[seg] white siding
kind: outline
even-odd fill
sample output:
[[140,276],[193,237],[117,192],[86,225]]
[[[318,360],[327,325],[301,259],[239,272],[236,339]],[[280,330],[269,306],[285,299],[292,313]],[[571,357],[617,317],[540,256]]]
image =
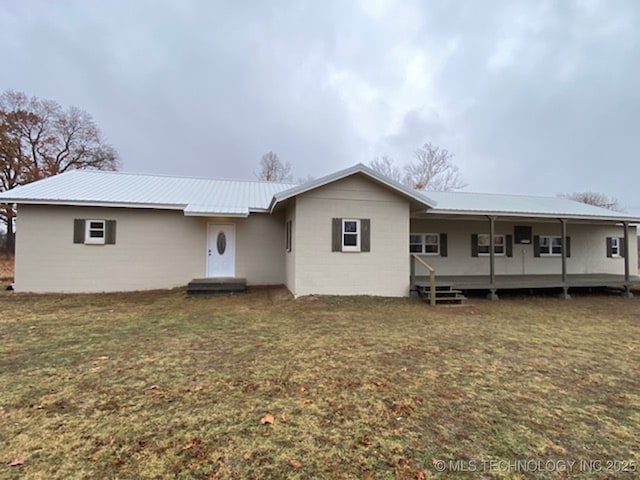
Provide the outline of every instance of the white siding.
[[[182,212],[173,211],[113,208],[34,206],[21,204],[18,209],[15,275],[15,287],[17,291],[45,292],[84,292],[123,291],[168,288],[185,285],[193,278],[203,278],[206,274],[206,223],[219,221],[236,224],[236,277],[246,277],[248,284],[280,284],[284,282],[283,252],[282,243],[283,236],[282,217],[263,214],[253,215],[246,219],[218,219],[198,217],[185,217]],[[90,219],[116,219],[116,245],[86,245],[73,243],[73,222],[75,218]]]
[[[487,256],[471,257],[471,234],[489,234],[489,220],[477,221],[411,219],[411,233],[448,233],[448,257],[424,256],[425,261],[436,269],[437,274],[448,275],[480,275],[489,273],[489,260]],[[592,273],[624,274],[624,258],[606,258],[606,237],[623,237],[623,227],[610,224],[581,224],[569,222],[567,226],[567,234],[571,239],[571,257],[567,259],[567,272],[571,274]],[[534,257],[533,245],[519,245],[513,244],[513,257],[495,256],[496,274],[551,274],[561,272],[561,256],[541,257]],[[560,222],[533,222],[524,220],[515,222],[496,220],[495,227],[495,234],[513,235],[515,225],[527,225],[532,227],[533,235],[550,236],[561,236]],[[630,238],[630,271],[633,276],[637,274],[636,228],[629,228]],[[426,271],[418,265],[416,273],[420,275],[427,275]],[[408,237],[406,251],[408,251]]]
[[[294,283],[287,285],[295,296],[313,294],[407,296],[409,289],[409,256],[407,250],[407,240],[409,232],[409,202],[402,197],[360,175],[355,175],[301,195],[296,200],[294,229],[295,233]],[[332,218],[368,218],[371,222],[371,251],[358,253],[332,252]]]

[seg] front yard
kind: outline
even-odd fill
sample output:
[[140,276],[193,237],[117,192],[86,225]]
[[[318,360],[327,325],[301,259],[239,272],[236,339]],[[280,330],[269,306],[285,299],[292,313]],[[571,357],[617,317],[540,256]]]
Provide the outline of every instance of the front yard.
[[366,298],[307,298],[294,301],[275,291],[257,290],[243,296],[188,300],[179,290],[133,294],[32,296],[8,293],[0,294],[0,478],[301,478],[339,479],[356,478],[637,478],[640,460],[640,300],[606,296],[576,296],[568,303],[550,297],[505,299],[498,302],[474,300],[464,308],[431,308],[419,301]]

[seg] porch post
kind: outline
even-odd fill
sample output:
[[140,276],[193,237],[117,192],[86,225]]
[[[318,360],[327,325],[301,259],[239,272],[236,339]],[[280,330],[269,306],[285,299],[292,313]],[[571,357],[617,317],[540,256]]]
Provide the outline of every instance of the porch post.
[[490,272],[490,292],[487,297],[490,300],[497,300],[498,298],[496,293],[495,280],[495,255],[494,246],[495,224],[496,217],[492,216],[488,216],[489,222],[489,233],[490,239],[489,250]]
[[627,221],[623,222],[624,237],[623,241],[624,257],[625,286],[625,290],[622,296],[629,298],[633,297],[633,294],[630,289],[630,274],[629,257],[630,253],[629,246],[629,226]]
[[560,296],[561,298],[566,300],[571,298],[568,292],[567,277],[567,253],[566,251],[567,243],[566,239],[567,235],[567,219],[561,217],[560,221],[561,225],[561,252],[562,274],[563,292]]

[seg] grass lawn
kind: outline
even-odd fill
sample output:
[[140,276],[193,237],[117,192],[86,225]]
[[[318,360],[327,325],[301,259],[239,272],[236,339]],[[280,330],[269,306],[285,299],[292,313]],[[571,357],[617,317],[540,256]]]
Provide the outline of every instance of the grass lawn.
[[[493,302],[473,300],[464,308],[431,308],[420,301],[361,297],[288,299],[271,291],[257,290],[243,296],[187,299],[177,290],[131,294],[30,296],[5,292],[0,299],[0,478],[179,478],[419,479],[448,478],[638,478],[639,473],[619,473],[619,469],[640,470],[640,300],[606,296],[579,296],[567,302],[550,297],[514,298]],[[509,467],[515,460],[543,461],[543,472],[533,472],[533,464]],[[565,472],[555,461],[590,461]]]

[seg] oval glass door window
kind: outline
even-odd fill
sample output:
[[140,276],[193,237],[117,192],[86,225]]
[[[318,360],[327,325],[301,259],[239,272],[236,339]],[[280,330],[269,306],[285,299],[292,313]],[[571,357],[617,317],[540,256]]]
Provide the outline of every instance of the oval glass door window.
[[226,250],[226,236],[224,232],[220,232],[217,237],[217,250],[219,254],[219,255],[223,255]]

